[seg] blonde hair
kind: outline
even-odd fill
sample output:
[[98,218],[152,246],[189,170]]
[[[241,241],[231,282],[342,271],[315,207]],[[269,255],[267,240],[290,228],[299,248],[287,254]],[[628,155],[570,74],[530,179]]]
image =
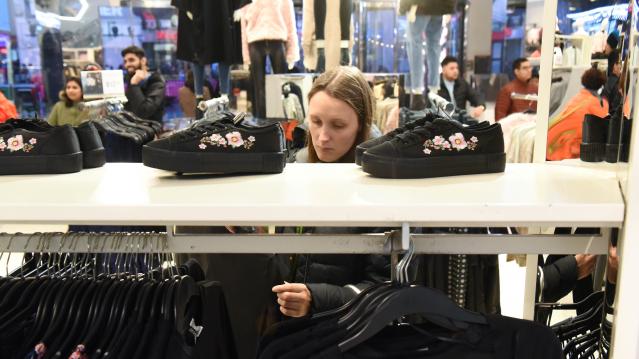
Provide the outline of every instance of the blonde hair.
[[[316,93],[323,92],[332,97],[341,100],[351,107],[357,115],[358,119],[358,130],[355,141],[352,148],[337,162],[354,162],[355,151],[355,147],[369,138],[370,132],[375,106],[375,98],[372,90],[359,68],[347,66],[340,66],[332,69],[319,76],[315,81],[312,88],[309,93],[308,98],[309,102]],[[309,162],[320,162],[313,145],[312,136],[308,132],[308,158]]]

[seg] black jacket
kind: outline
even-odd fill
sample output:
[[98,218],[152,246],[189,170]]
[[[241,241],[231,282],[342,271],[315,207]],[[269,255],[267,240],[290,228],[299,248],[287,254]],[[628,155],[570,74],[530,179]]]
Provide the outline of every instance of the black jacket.
[[[466,108],[466,102],[469,102],[471,106],[476,107],[482,105],[485,109],[485,104],[480,96],[464,79],[458,78],[455,82],[453,91],[457,108],[464,109]],[[451,101],[450,95],[442,77],[440,77],[440,88],[438,92],[438,95],[449,101]]]
[[403,15],[407,13],[413,5],[417,5],[417,15],[441,15],[450,14],[455,11],[455,0],[401,0],[400,3],[399,13]]
[[[311,313],[317,313],[336,308],[346,303],[356,296],[360,291],[373,284],[389,280],[390,272],[390,264],[387,256],[377,255],[355,255],[343,254],[329,255],[325,254],[303,255],[277,255],[281,275],[284,280],[299,283],[305,283],[311,292],[312,300]],[[316,228],[304,228],[304,233],[327,234],[341,234],[370,233],[376,231],[353,228],[330,228],[318,227]],[[284,232],[293,232],[293,229],[286,228]]]
[[141,118],[155,121],[161,123],[164,113],[165,82],[162,76],[158,72],[153,72],[150,77],[143,82],[137,85],[130,85],[130,79],[127,79],[128,86],[126,92],[126,96],[128,101],[125,105],[125,109],[133,113]]

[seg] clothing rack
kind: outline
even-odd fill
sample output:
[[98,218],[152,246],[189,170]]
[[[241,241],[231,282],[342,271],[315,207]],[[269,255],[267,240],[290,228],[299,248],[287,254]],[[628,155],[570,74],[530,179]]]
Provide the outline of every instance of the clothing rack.
[[432,92],[428,92],[428,99],[433,103],[435,107],[444,112],[449,116],[453,114],[455,110],[455,105],[448,101],[443,98],[435,93],[431,91]]
[[83,102],[82,106],[85,108],[103,108],[107,106],[116,105],[122,105],[128,102],[128,99],[125,97],[114,97],[116,98],[111,98],[99,100]]

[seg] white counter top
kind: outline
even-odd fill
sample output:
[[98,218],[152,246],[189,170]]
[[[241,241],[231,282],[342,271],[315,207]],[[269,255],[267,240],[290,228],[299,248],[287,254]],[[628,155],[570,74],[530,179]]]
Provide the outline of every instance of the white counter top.
[[244,176],[176,176],[171,173],[147,168],[139,164],[108,164],[104,167],[66,175],[0,176],[0,223],[80,224],[239,225],[299,225],[396,226],[406,221],[412,226],[446,226],[527,225],[608,226],[618,226],[623,222],[624,204],[616,179],[591,169],[566,166],[527,164],[509,164],[505,173],[415,180],[392,180],[372,178],[352,164],[288,164],[283,174]]

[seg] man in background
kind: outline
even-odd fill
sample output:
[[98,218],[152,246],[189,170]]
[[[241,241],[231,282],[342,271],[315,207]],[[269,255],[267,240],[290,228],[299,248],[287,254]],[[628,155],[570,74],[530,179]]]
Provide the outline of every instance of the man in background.
[[514,113],[524,112],[528,110],[536,111],[537,102],[533,101],[514,99],[510,98],[512,93],[523,94],[537,94],[538,88],[536,84],[530,82],[532,75],[532,66],[526,58],[519,58],[513,62],[513,71],[515,79],[503,86],[498,95],[495,106],[495,121],[498,121],[507,116]]
[[136,46],[131,46],[124,49],[121,54],[123,58],[124,66],[127,72],[126,81],[127,86],[126,95],[128,101],[125,105],[125,110],[130,111],[141,118],[155,121],[162,123],[164,111],[165,82],[162,76],[158,72],[149,72],[147,60],[144,50]]
[[446,56],[441,63],[442,71],[441,76],[440,87],[438,95],[452,103],[459,109],[465,110],[468,103],[475,108],[468,112],[471,117],[478,118],[483,114],[486,108],[485,104],[481,101],[477,92],[462,78],[460,78],[459,63],[458,59],[451,56]]

